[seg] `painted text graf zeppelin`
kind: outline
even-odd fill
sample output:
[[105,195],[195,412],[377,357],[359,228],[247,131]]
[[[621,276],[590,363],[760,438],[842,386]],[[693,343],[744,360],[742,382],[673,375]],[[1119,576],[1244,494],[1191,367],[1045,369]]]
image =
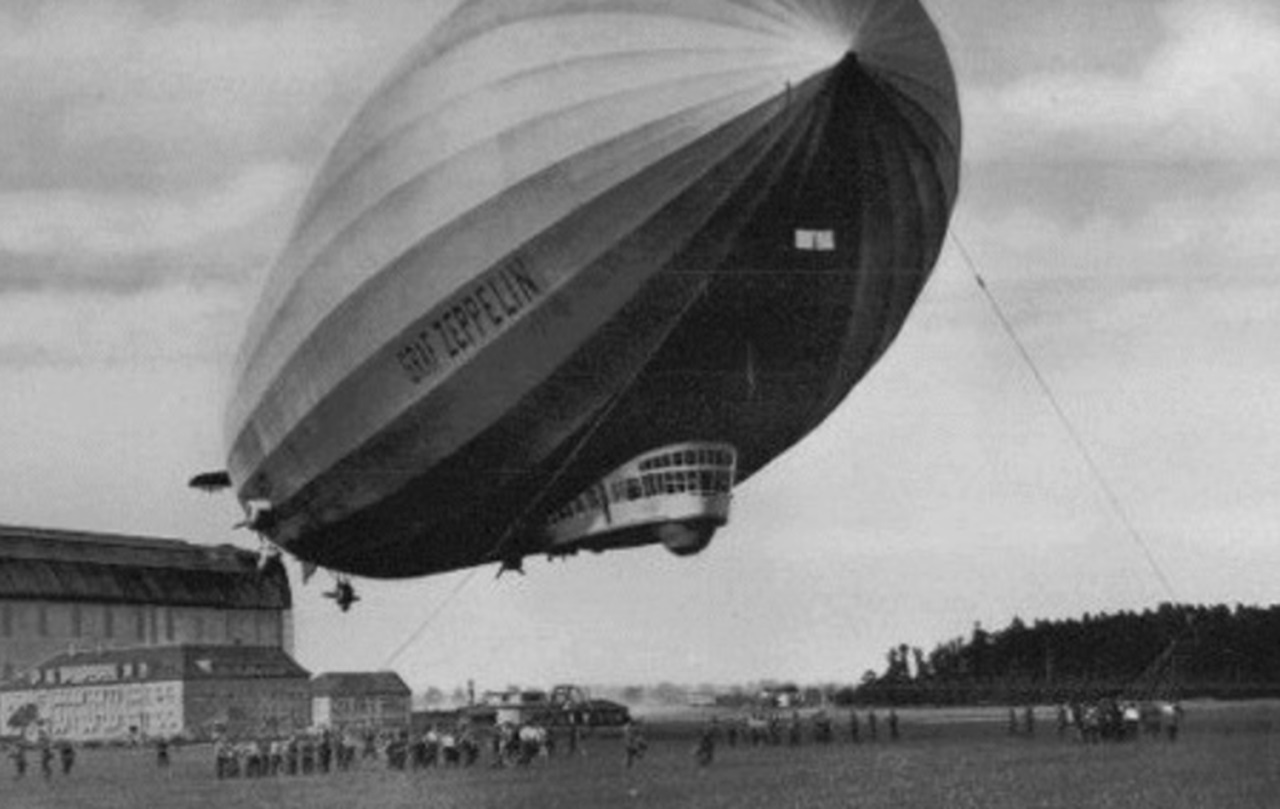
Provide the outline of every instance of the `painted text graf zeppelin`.
[[508,323],[530,308],[543,293],[542,287],[522,261],[517,258],[474,285],[461,295],[447,302],[442,313],[396,352],[396,358],[407,377],[416,385],[438,375],[450,360],[456,360],[476,350],[498,335]]

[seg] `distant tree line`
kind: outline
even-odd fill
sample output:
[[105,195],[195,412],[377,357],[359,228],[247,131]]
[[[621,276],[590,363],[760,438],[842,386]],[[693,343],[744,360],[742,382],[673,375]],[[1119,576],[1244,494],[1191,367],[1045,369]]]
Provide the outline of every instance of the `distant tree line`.
[[1280,607],[1163,605],[1152,611],[1086,614],[1080,619],[1037,621],[1030,627],[1017,617],[1003,630],[991,632],[976,624],[969,638],[959,637],[936,646],[930,653],[904,643],[889,650],[883,673],[868,672],[855,692],[858,703],[901,704],[1003,704],[1058,701],[1120,692],[1136,698],[1248,698],[1280,696]]

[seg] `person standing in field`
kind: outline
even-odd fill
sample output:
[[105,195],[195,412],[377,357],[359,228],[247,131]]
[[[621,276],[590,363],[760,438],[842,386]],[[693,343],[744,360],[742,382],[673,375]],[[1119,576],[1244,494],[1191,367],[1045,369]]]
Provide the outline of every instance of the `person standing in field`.
[[41,745],[41,770],[42,774],[46,780],[50,779],[53,774],[53,766],[54,754],[51,743],[46,738]]
[[869,738],[871,742],[877,741],[878,733],[878,719],[873,707],[868,714],[868,728]]
[[831,720],[824,710],[820,710],[813,718],[814,734],[814,741],[819,744],[830,744],[832,740],[832,727]]
[[76,754],[74,747],[70,741],[64,740],[59,744],[59,751],[61,767],[64,776],[69,776],[73,768],[75,762]]
[[850,742],[857,745],[860,741],[860,728],[858,715],[856,709],[850,710]]
[[26,751],[23,743],[20,741],[13,745],[10,756],[14,764],[15,769],[14,780],[21,780],[25,775],[27,767]]
[[578,722],[573,722],[569,725],[568,734],[568,752],[571,757],[579,755],[581,742],[581,731]]
[[626,769],[630,769],[638,759],[642,758],[647,748],[647,744],[636,722],[632,719],[624,726],[625,762]]
[[1168,741],[1172,743],[1177,741],[1178,734],[1183,711],[1181,705],[1177,703],[1165,703],[1161,708]]
[[1024,722],[1025,734],[1029,737],[1033,737],[1035,733],[1035,719],[1033,706],[1028,704],[1024,709]]
[[897,741],[899,738],[899,719],[895,708],[891,708],[888,717],[888,726],[891,741]]
[[321,774],[328,774],[331,770],[333,755],[333,750],[332,737],[329,730],[325,729],[322,733],[318,746],[317,755],[319,770]]
[[700,735],[698,744],[695,750],[695,758],[699,767],[705,768],[712,763],[714,756],[716,729],[715,724],[707,724],[703,729]]

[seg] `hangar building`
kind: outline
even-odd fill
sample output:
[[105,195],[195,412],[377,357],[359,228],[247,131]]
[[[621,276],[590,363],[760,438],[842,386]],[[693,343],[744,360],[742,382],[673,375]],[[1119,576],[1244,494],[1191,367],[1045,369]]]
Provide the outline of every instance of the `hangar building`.
[[293,637],[290,588],[284,566],[274,561],[259,569],[257,555],[228,546],[209,547],[178,541],[68,531],[0,526],[0,681],[13,679],[59,654],[107,650],[188,645],[219,647],[269,647],[292,655]]
[[83,742],[139,740],[153,737],[207,739],[224,733],[234,738],[249,736],[278,736],[304,730],[311,725],[310,674],[279,648],[256,646],[211,646],[183,645],[68,653],[48,659],[0,687],[0,717],[9,725],[11,718],[27,712],[51,738]]

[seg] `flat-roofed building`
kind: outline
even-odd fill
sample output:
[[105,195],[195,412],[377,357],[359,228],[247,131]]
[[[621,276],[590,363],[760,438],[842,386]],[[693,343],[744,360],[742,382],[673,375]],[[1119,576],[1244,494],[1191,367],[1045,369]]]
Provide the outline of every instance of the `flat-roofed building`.
[[25,670],[62,652],[183,645],[275,647],[292,654],[293,638],[290,591],[286,571],[277,560],[259,568],[258,555],[226,545],[213,547],[178,541],[70,531],[0,526],[0,682],[16,676]]
[[407,730],[410,726],[412,691],[399,675],[391,671],[350,673],[328,673],[317,676],[312,682],[313,720],[316,726],[329,728],[337,731],[356,730],[393,731]]
[[181,645],[59,654],[32,667],[20,677],[0,686],[0,722],[8,726],[14,716],[28,716],[39,730],[54,738],[78,741],[113,741],[159,737],[205,739],[221,733],[236,737],[280,736],[311,726],[310,674],[278,647],[215,645]]

